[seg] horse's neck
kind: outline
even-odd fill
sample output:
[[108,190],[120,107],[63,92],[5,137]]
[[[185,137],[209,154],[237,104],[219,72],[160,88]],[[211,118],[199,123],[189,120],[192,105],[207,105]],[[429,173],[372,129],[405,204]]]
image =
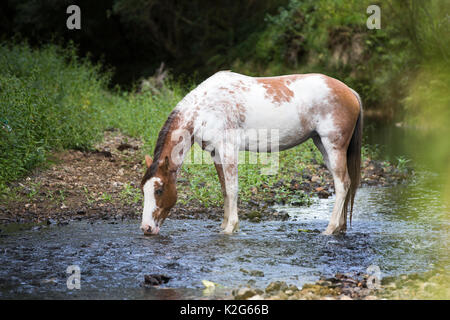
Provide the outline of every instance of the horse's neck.
[[177,174],[180,169],[185,158],[193,144],[193,121],[190,119],[183,118],[183,113],[180,112],[176,117],[179,117],[179,121],[175,121],[171,126],[167,137],[166,142],[161,153],[160,159],[165,159],[166,155],[168,157],[172,168],[170,169],[176,170]]

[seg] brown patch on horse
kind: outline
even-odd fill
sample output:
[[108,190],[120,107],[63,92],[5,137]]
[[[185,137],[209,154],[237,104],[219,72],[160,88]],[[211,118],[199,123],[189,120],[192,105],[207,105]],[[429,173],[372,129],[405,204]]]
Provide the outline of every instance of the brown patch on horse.
[[156,174],[159,165],[159,161],[161,157],[164,146],[165,146],[168,134],[173,128],[173,123],[178,124],[179,121],[178,116],[178,110],[173,110],[164,124],[162,128],[159,133],[155,147],[153,161],[146,171],[143,178],[141,182],[141,188],[143,187],[146,181],[147,181]]
[[336,79],[328,77],[325,77],[325,81],[332,92],[334,108],[333,107],[332,115],[334,124],[338,127],[340,133],[348,133],[342,137],[342,146],[348,146],[354,130],[356,122],[360,113],[360,107],[358,99],[349,87],[340,81]]
[[276,103],[288,102],[294,97],[294,92],[287,87],[285,79],[281,77],[275,77],[271,78],[260,78],[255,80],[264,86],[266,90],[268,97],[271,97],[273,102]]
[[[175,204],[177,199],[176,180],[176,174],[170,167],[169,158],[166,156],[163,163],[159,168],[157,175],[161,180],[161,183],[155,181],[155,198],[157,207],[163,209],[161,213],[165,213],[164,210],[169,211]],[[157,193],[158,187],[161,192],[160,194]]]

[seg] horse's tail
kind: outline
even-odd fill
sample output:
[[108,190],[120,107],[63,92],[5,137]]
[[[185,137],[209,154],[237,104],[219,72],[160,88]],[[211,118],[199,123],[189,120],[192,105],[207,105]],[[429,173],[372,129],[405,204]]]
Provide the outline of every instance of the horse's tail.
[[356,193],[358,187],[360,183],[361,173],[361,148],[362,144],[363,114],[362,102],[360,97],[357,92],[351,89],[357,98],[359,103],[360,108],[360,112],[347,150],[347,167],[351,182],[349,191],[347,194],[344,207],[346,212],[349,205],[350,207],[350,225],[352,221],[352,215],[354,200]]

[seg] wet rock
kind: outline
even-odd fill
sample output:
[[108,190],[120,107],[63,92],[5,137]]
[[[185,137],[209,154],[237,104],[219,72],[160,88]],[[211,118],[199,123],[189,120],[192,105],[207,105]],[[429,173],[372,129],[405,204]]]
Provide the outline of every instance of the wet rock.
[[254,289],[246,288],[242,288],[238,290],[234,294],[235,301],[236,300],[245,300],[257,295],[257,293]]
[[57,223],[55,220],[50,218],[51,219],[47,219],[46,224],[49,225],[53,225]]
[[250,270],[250,271],[243,268],[241,268],[240,271],[244,274],[257,277],[264,277],[264,272],[263,272],[259,270]]
[[145,275],[144,278],[144,284],[152,286],[156,286],[167,283],[167,282],[172,278],[162,274],[153,274],[149,275]]
[[265,292],[268,294],[286,290],[288,287],[285,281],[276,281],[271,283],[266,287]]
[[331,193],[326,190],[322,190],[317,193],[318,197],[322,199],[326,199],[330,197],[331,195]]
[[380,299],[377,295],[377,291],[367,288],[366,283],[367,275],[359,275],[359,277],[338,273],[334,277],[328,278],[322,278],[315,282],[317,283],[305,284],[300,291],[295,285],[288,285],[282,281],[276,281],[269,284],[265,290],[264,299],[273,300],[316,300],[320,299],[335,300],[372,299]]
[[259,270],[253,270],[249,272],[250,277],[251,276],[260,277],[264,277],[264,272],[263,272]]
[[332,282],[327,280],[322,279],[316,282],[316,283],[322,286],[328,287],[332,286]]
[[277,294],[269,297],[268,300],[286,300],[290,297],[288,295],[281,291]]
[[306,293],[308,292],[318,296],[335,295],[339,294],[339,290],[336,289],[331,287],[325,287],[318,284],[305,284],[302,288],[302,292]]
[[285,291],[285,294],[289,296],[293,294],[294,292],[295,291],[289,289]]
[[261,212],[257,211],[253,211],[251,212],[246,215],[248,220],[252,222],[260,222],[261,220]]
[[293,291],[291,292],[295,292],[299,291],[298,287],[294,285],[289,285],[287,290],[285,292],[288,290]]

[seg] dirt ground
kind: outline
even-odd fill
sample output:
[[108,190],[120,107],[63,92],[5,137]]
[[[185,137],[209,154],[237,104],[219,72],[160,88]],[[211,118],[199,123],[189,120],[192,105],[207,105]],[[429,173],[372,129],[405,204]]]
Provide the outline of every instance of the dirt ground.
[[[142,210],[142,200],[139,187],[145,169],[141,141],[124,135],[116,130],[105,132],[103,141],[95,146],[95,150],[87,152],[72,150],[61,152],[53,155],[53,164],[48,168],[36,169],[31,175],[10,185],[11,190],[9,199],[0,205],[0,224],[33,222],[50,224],[85,219],[112,219],[139,218]],[[280,186],[288,184],[288,188],[304,190],[308,194],[320,197],[328,197],[334,192],[331,176],[323,165],[311,164],[310,168],[301,173],[303,181],[300,185],[294,180],[290,182],[279,181]],[[397,172],[396,168],[374,160],[366,160],[363,166],[362,185],[386,185],[398,182],[405,177]],[[223,214],[223,208],[206,208],[199,202],[186,206],[176,205],[171,212],[171,219],[200,218],[208,218],[221,221]],[[240,218],[258,221],[273,219],[287,219],[287,215],[278,213],[267,205],[263,207],[255,200],[253,203],[239,203]],[[276,193],[277,183],[272,187]]]

